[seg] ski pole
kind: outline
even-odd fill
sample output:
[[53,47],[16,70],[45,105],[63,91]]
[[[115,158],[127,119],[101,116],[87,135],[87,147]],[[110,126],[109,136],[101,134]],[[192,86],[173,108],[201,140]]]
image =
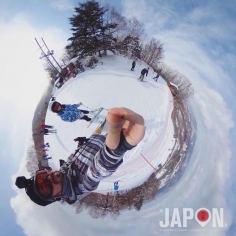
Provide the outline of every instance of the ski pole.
[[90,108],[82,103],[80,104],[84,106],[87,108]]

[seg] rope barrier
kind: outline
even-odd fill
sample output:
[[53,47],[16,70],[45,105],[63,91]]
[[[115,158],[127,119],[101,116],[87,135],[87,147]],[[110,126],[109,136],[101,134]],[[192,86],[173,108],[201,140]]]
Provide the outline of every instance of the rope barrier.
[[142,154],[141,152],[140,154],[149,165],[156,171],[156,168],[152,166],[152,165]]

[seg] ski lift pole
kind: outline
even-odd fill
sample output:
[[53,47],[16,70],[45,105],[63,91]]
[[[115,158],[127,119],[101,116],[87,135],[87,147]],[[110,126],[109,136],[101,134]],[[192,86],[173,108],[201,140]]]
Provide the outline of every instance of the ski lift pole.
[[50,66],[54,69],[59,73],[60,73],[57,69],[52,63],[49,59],[46,54],[43,50],[36,38],[35,39],[35,40],[43,54],[44,56],[45,54],[45,57]]
[[149,165],[156,171],[156,168],[154,167],[153,166],[142,154],[141,152],[140,154]]
[[[62,70],[62,68],[56,60],[53,55],[53,53],[48,54],[51,55],[53,59],[61,70]],[[45,42],[43,39],[44,38],[41,38],[49,53],[50,51]]]

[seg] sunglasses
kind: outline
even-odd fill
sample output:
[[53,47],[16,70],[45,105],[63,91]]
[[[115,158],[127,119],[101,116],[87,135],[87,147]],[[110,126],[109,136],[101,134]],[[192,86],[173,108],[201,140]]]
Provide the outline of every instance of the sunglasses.
[[52,197],[53,189],[53,187],[51,181],[47,178],[51,169],[51,167],[48,171],[47,169],[37,171],[36,173],[35,180],[35,186],[39,196],[43,199],[46,199]]

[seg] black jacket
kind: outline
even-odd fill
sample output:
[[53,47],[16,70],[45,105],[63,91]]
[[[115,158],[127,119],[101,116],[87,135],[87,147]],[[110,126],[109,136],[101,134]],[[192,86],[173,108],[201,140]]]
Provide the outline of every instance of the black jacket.
[[147,77],[148,73],[148,69],[144,68],[141,72],[142,75],[145,75],[145,72]]

